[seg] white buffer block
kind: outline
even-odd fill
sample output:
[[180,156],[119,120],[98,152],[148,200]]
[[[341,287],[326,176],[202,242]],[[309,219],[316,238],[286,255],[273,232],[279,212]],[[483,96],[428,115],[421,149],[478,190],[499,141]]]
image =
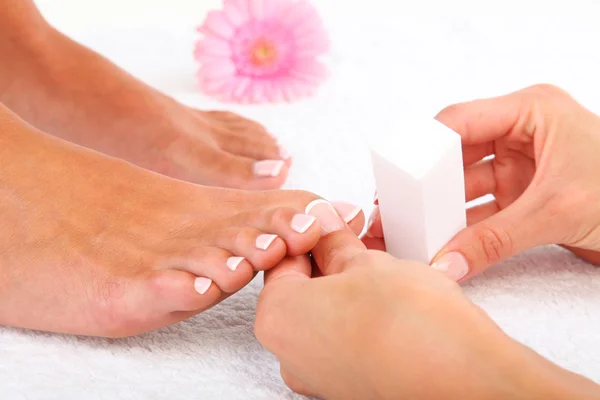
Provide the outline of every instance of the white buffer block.
[[371,153],[387,252],[398,258],[417,261],[429,264],[432,259],[451,238],[466,226],[466,207],[464,185],[464,172],[462,160],[461,138],[458,134],[433,118],[404,120],[391,127],[386,137],[378,140],[372,145]]

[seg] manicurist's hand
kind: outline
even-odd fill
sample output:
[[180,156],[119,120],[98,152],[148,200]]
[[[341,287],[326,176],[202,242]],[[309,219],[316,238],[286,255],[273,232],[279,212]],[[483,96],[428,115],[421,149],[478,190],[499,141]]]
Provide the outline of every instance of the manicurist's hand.
[[[538,85],[505,96],[453,105],[441,111],[436,118],[462,136],[467,202],[488,194],[494,195],[495,200],[468,210],[467,219],[469,227],[456,235],[434,259],[436,267],[455,280],[472,277],[496,262],[532,247],[547,244],[562,244],[587,261],[600,265],[600,118],[580,105],[564,91],[550,85]],[[383,248],[381,223],[376,209],[368,238],[364,239],[369,248]],[[482,160],[493,154],[493,160]]]
[[[367,250],[351,231],[347,230],[333,211],[323,204],[313,208],[310,212],[320,219],[325,235],[313,252],[315,267],[307,257],[288,258],[277,267],[266,273],[264,289],[259,299],[255,329],[258,340],[280,360],[283,379],[296,392],[327,399],[463,399],[587,398],[596,389],[594,384],[554,366],[536,354],[508,338],[487,315],[464,296],[456,283],[437,271],[421,264],[402,261],[380,251]],[[314,278],[312,272],[318,266],[323,276]],[[572,391],[572,387],[580,387],[587,397]]]

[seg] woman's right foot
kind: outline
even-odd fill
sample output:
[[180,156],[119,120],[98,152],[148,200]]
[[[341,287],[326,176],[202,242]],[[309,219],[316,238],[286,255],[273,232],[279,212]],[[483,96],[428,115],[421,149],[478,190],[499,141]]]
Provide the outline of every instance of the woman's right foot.
[[[174,323],[209,308],[247,284],[258,271],[273,267],[286,255],[296,255],[308,252],[320,238],[321,230],[314,217],[305,214],[306,206],[319,197],[308,192],[294,191],[249,192],[198,186],[157,174],[69,143],[37,131],[0,105],[0,218],[3,228],[0,232],[0,325],[77,334],[117,337],[137,334]],[[364,216],[356,209],[343,205],[337,211],[361,229]]]

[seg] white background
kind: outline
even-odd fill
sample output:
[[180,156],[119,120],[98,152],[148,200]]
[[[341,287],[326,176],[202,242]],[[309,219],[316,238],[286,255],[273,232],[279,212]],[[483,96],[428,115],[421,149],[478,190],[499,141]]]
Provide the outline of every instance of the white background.
[[[333,75],[316,98],[291,105],[257,107],[220,105],[200,95],[195,88],[193,50],[194,30],[209,8],[219,6],[219,1],[160,0],[39,0],[40,5],[47,18],[65,32],[101,52],[132,73],[182,101],[200,107],[231,108],[263,122],[287,144],[295,159],[288,187],[306,188],[329,198],[354,201],[369,211],[374,187],[364,136],[388,134],[386,121],[414,111],[433,114],[448,103],[499,94],[540,82],[554,83],[568,90],[589,108],[600,113],[600,45],[599,9],[594,1],[549,2],[545,1],[412,1],[380,0],[358,1],[328,0],[316,1],[335,44],[329,59]],[[256,280],[247,289],[215,308],[187,322],[137,338],[122,340],[91,339],[0,328],[0,398],[123,398],[160,399],[164,398],[243,399],[295,398],[280,382],[275,359],[259,347],[252,334],[253,310],[261,282]],[[465,285],[465,291],[510,334],[560,364],[600,381],[600,348],[597,334],[600,330],[600,272],[554,247],[534,250],[507,262]]]

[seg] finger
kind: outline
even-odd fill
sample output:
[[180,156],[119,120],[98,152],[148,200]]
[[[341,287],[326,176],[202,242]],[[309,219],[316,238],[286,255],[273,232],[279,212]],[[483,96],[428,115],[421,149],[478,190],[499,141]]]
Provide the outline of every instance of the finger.
[[313,215],[320,222],[322,230],[322,235],[320,240],[312,251],[313,259],[319,267],[324,276],[343,271],[347,266],[349,260],[355,255],[367,249],[364,245],[358,238],[354,232],[347,226],[330,203],[322,200],[317,200],[308,205],[306,210],[306,214]]
[[510,133],[519,122],[519,120],[523,98],[523,92],[515,92],[508,95],[451,105],[438,113],[436,119],[458,133],[461,137],[463,145],[473,145],[491,142]]
[[458,281],[475,276],[490,266],[515,254],[536,246],[553,242],[545,226],[547,223],[538,211],[541,205],[534,197],[523,196],[508,207],[486,219],[467,228],[457,234],[434,259],[432,266],[443,272],[452,279]]
[[474,225],[492,216],[501,210],[496,201],[492,201],[471,208],[467,210],[467,225],[469,226]]
[[488,156],[495,154],[495,145],[493,141],[474,145],[464,145],[464,143],[462,147],[463,161],[463,165],[468,166],[482,160],[483,159]]
[[466,201],[470,201],[476,199],[485,195],[494,193],[496,186],[494,172],[494,167],[493,160],[487,160],[476,163],[470,166],[466,167],[464,172],[465,186]]
[[385,242],[383,238],[378,238],[365,236],[361,239],[363,243],[366,247],[367,249],[372,250],[386,251],[386,247]]
[[264,272],[264,280],[265,288],[267,287],[275,286],[275,282],[279,284],[292,281],[301,281],[310,279],[311,275],[311,265],[308,256],[302,255],[303,256],[291,257],[287,257],[280,262],[276,267]]

